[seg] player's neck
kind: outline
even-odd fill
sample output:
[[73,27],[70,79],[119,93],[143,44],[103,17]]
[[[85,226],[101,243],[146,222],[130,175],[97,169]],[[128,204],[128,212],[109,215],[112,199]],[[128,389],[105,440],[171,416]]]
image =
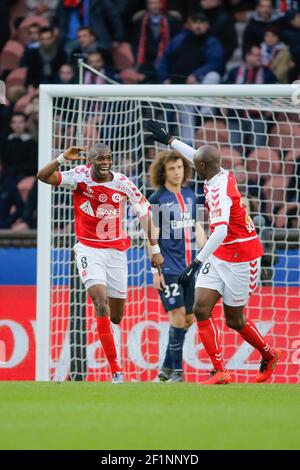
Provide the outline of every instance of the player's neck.
[[165,184],[166,189],[171,192],[176,193],[180,192],[181,190],[181,184],[177,184],[175,185],[171,183],[166,181]]
[[102,178],[98,176],[95,176],[95,175],[92,169],[92,171],[91,174],[94,181],[98,183],[103,183],[112,181],[114,177],[112,172],[110,170],[109,173],[107,175]]
[[208,181],[210,180],[215,176],[221,172],[221,168],[214,168],[207,172],[206,178],[204,178]]

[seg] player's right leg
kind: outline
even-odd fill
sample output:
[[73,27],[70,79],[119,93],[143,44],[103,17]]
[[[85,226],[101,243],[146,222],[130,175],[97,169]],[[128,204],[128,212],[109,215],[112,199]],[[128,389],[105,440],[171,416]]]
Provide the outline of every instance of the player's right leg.
[[113,332],[110,319],[110,308],[109,310],[107,295],[106,290],[106,286],[96,284],[88,288],[88,292],[90,296],[95,307],[96,313],[97,323],[97,327],[99,338],[110,366],[113,382],[115,381],[116,376],[119,376],[121,372],[121,367],[118,359],[117,352],[115,344]]
[[225,367],[221,350],[219,345],[217,329],[212,318],[212,311],[217,302],[223,294],[224,284],[213,265],[213,260],[209,259],[202,267],[196,281],[195,301],[193,311],[196,316],[199,334],[204,348],[209,356],[213,365],[213,369],[208,380],[203,383],[208,384],[225,384],[231,382],[231,378]]
[[86,246],[78,242],[73,249],[75,253],[78,270],[82,281],[90,296],[93,302],[96,312],[98,335],[111,369],[112,376],[121,372],[121,368],[119,362],[110,320],[110,311],[108,303],[107,286],[107,260],[109,256],[108,250],[99,249]]

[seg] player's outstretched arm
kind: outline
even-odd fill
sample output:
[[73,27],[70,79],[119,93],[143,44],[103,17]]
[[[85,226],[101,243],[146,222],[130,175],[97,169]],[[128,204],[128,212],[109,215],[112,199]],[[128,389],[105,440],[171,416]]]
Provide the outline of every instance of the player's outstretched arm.
[[68,149],[51,162],[38,171],[37,178],[44,183],[56,186],[58,185],[60,180],[59,175],[57,171],[58,167],[63,163],[69,163],[73,161],[85,159],[85,157],[78,154],[82,151],[86,151],[87,147],[77,147],[73,146]]
[[166,145],[169,145],[175,150],[191,161],[193,162],[194,155],[195,153],[195,149],[177,139],[171,135],[156,121],[152,120],[148,120],[145,124],[146,129],[151,132],[151,136],[154,141],[157,141]]

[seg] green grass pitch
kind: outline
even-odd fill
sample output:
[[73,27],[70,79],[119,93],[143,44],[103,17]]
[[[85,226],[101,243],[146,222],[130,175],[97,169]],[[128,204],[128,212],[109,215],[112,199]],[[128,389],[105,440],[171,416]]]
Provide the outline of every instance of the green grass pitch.
[[196,384],[166,384],[144,383],[111,384],[107,383],[44,383],[0,382],[0,449],[135,449],[158,450],[169,449],[300,449],[300,385],[273,385],[265,384],[253,385],[233,384],[226,386],[200,386]]

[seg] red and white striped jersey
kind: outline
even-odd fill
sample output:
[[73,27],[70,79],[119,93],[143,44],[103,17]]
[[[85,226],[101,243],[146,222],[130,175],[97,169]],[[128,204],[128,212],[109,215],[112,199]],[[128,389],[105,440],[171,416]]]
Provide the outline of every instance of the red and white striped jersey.
[[130,238],[125,232],[122,226],[123,219],[126,214],[126,202],[129,201],[132,205],[133,210],[136,215],[140,217],[146,215],[150,209],[150,204],[135,185],[124,174],[112,172],[113,176],[113,181],[102,183],[93,180],[90,165],[81,165],[70,170],[59,173],[60,180],[59,185],[67,188],[73,191],[75,218],[75,230],[77,239],[83,244],[91,247],[100,248],[113,248],[123,251],[129,248],[130,244]]
[[224,241],[213,254],[220,259],[231,262],[244,262],[253,260],[263,255],[263,248],[256,232],[255,227],[251,219],[241,198],[241,195],[238,190],[234,174],[225,170],[221,169],[220,173],[204,183],[205,200],[205,204],[209,212],[210,229],[212,233],[217,225],[224,224],[228,225],[228,232]]

